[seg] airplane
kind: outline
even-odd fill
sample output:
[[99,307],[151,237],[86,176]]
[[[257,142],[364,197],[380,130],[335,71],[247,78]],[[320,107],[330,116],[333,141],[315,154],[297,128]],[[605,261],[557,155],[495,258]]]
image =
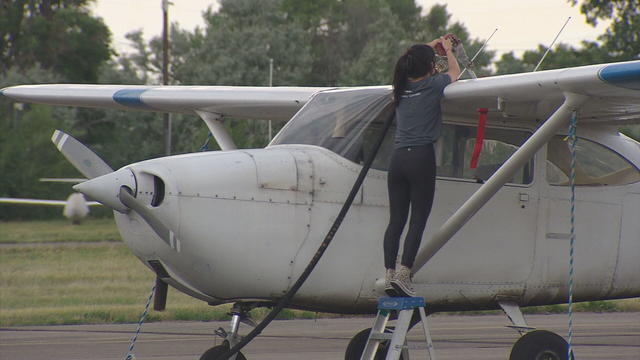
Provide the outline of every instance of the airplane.
[[[449,85],[444,91],[442,136],[436,145],[437,177],[435,202],[412,273],[416,294],[427,299],[427,312],[502,309],[522,336],[513,344],[512,358],[533,359],[542,354],[550,359],[567,359],[567,341],[553,332],[532,329],[522,316],[521,307],[566,303],[569,295],[569,251],[571,236],[571,160],[575,154],[575,276],[572,295],[576,302],[640,297],[640,143],[618,132],[617,127],[640,123],[640,60],[464,80]],[[208,350],[200,359],[214,359],[242,340],[237,328],[253,308],[273,305],[283,298],[312,258],[344,203],[367,157],[373,156],[375,139],[382,134],[384,120],[393,115],[390,86],[340,88],[196,86],[20,85],[0,90],[2,95],[14,101],[56,105],[195,114],[205,122],[222,150],[169,156],[130,164],[114,171],[92,151],[68,134],[56,130],[52,138],[57,147],[89,180],[73,187],[78,191],[114,210],[115,220],[124,241],[144,264],[157,275],[156,309],[165,308],[167,285],[212,305],[234,303],[229,331],[224,333],[225,343]],[[288,308],[343,314],[373,314],[383,292],[384,272],[381,240],[388,220],[387,171],[395,127],[391,125],[335,238],[307,280],[287,304]],[[264,149],[238,149],[223,124],[226,117],[281,121],[287,124]],[[478,107],[489,109],[483,149],[476,170],[467,166],[474,146]],[[351,338],[346,359],[359,358],[368,336],[368,328]],[[577,119],[577,145],[573,153],[565,140],[571,118]]]
[[[93,206],[102,205],[98,202],[94,201],[87,201],[84,195],[76,192],[74,192],[68,196],[66,200],[31,199],[27,198],[14,198],[0,197],[0,203],[12,204],[29,205],[62,206],[63,208],[62,214],[71,221],[73,225],[80,225],[82,221],[90,213],[89,206]],[[41,178],[40,181],[51,182],[79,183],[88,180],[84,178]]]

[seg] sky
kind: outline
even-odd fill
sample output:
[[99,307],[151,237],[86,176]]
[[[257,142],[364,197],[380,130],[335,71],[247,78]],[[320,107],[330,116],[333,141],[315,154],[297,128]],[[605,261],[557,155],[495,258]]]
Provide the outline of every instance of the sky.
[[[426,11],[435,3],[445,4],[452,15],[451,20],[464,23],[474,38],[487,39],[496,27],[498,31],[488,44],[487,48],[501,53],[514,51],[519,54],[526,50],[537,48],[538,44],[549,45],[569,16],[573,17],[557,41],[578,46],[582,40],[594,40],[605,31],[608,24],[602,23],[595,28],[587,24],[577,5],[573,7],[565,0],[435,0],[415,0]],[[98,0],[92,8],[95,15],[102,17],[113,33],[114,47],[119,51],[130,51],[124,34],[142,28],[145,40],[160,35],[162,30],[162,0]],[[173,0],[169,10],[169,22],[176,22],[184,29],[192,30],[197,26],[204,27],[202,13],[210,6],[217,10],[218,5],[217,0]]]

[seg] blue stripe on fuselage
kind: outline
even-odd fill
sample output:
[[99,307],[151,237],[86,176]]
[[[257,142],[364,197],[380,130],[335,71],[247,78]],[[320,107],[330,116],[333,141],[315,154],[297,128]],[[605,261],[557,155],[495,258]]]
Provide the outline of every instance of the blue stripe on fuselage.
[[640,62],[630,62],[632,63],[616,64],[606,66],[600,70],[598,75],[600,79],[613,85],[629,89],[640,90]]
[[113,96],[113,100],[119,104],[124,106],[137,108],[140,109],[145,109],[152,110],[152,108],[144,103],[141,98],[141,95],[148,89],[125,89],[116,91]]

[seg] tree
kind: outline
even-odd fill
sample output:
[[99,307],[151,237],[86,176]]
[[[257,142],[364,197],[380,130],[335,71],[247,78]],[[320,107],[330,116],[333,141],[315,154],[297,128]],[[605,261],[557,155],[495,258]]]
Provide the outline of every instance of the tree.
[[[607,49],[595,42],[583,41],[581,48],[576,48],[567,44],[559,43],[556,48],[550,51],[538,70],[547,70],[603,63],[613,61]],[[496,74],[508,74],[533,71],[547,49],[547,48],[540,44],[537,49],[524,52],[521,59],[517,59],[512,52],[504,54],[499,61],[496,62]]]
[[[77,171],[57,152],[51,142],[51,134],[55,128],[69,130],[71,125],[68,109],[45,106],[12,103],[0,98],[0,175],[0,197],[60,198],[60,189],[65,193],[70,191],[67,184],[66,190],[59,185],[45,186],[37,180],[42,177],[72,177],[77,175]],[[58,82],[60,77],[49,70],[36,67],[23,71],[14,67],[7,70],[0,80],[0,88],[15,84]],[[0,219],[22,218],[38,216],[59,216],[61,209],[54,209],[0,206]]]
[[274,85],[300,85],[300,79],[304,79],[311,70],[311,55],[308,36],[297,21],[288,17],[286,13],[280,10],[281,0],[268,0],[264,1],[252,0],[222,0],[218,12],[213,13],[210,8],[204,15],[206,26],[204,33],[198,30],[192,34],[176,32],[178,39],[173,39],[174,44],[172,56],[177,56],[180,61],[172,66],[174,80],[181,84],[224,85],[268,85],[269,58],[274,60]]
[[99,68],[111,57],[112,51],[110,47],[110,32],[101,19],[92,17],[87,8],[91,0],[15,0],[3,2],[0,6],[0,74],[15,66],[22,70],[26,70],[38,65],[45,69],[50,69],[62,76],[64,80],[72,82],[97,82]]
[[[640,0],[583,0],[580,7],[581,11],[586,17],[588,22],[595,26],[599,20],[611,21],[613,23],[600,38],[609,52],[614,56],[618,57],[622,60],[640,59]],[[578,3],[578,0],[567,0],[574,6]]]

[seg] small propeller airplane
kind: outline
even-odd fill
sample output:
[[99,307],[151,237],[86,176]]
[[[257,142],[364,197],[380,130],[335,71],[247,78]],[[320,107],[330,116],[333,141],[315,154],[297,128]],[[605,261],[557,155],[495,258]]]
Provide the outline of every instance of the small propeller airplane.
[[[436,146],[438,173],[434,206],[414,268],[415,291],[428,302],[427,312],[503,309],[522,335],[512,349],[532,359],[542,353],[558,359],[566,359],[566,341],[549,331],[529,331],[520,307],[566,303],[569,295],[570,187],[571,159],[575,154],[576,220],[574,301],[585,301],[640,297],[640,144],[616,130],[620,126],[640,123],[640,60],[458,81],[445,89],[443,102],[444,126],[442,136]],[[121,235],[134,254],[157,275],[156,309],[164,309],[167,285],[212,305],[235,303],[226,344],[210,349],[201,359],[211,359],[239,341],[238,327],[253,307],[272,306],[293,284],[313,256],[349,192],[384,123],[393,110],[389,86],[351,88],[73,85],[19,85],[1,90],[1,94],[14,101],[56,105],[195,114],[205,122],[222,150],[171,156],[134,163],[114,171],[93,152],[69,135],[57,130],[52,137],[57,147],[88,179],[73,188],[112,209]],[[343,224],[315,270],[289,303],[290,308],[345,314],[375,313],[378,297],[383,295],[382,237],[388,220],[386,169],[392,146],[395,126],[390,128]],[[238,149],[223,125],[225,118],[245,118],[288,122],[264,149]],[[484,144],[477,169],[468,166],[474,144],[478,108],[489,108]],[[578,118],[576,151],[572,154],[565,139],[571,117]],[[352,338],[349,348],[362,349],[367,338],[362,332]]]
[[[76,192],[74,192],[68,196],[66,200],[33,199],[27,198],[14,198],[0,197],[0,203],[22,205],[56,206],[62,206],[63,208],[62,214],[75,225],[80,225],[82,221],[90,213],[89,206],[101,205],[100,203],[93,201],[87,201],[84,195]],[[50,182],[78,183],[88,180],[83,178],[43,178],[39,181]]]

